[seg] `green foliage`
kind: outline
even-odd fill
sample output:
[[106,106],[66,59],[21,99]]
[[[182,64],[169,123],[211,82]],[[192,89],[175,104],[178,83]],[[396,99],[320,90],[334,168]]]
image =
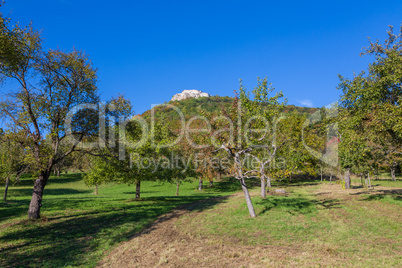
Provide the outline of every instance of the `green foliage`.
[[9,134],[4,133],[0,133],[0,181],[2,182],[8,179],[10,180],[14,178],[18,178],[27,167],[24,160],[24,150],[19,144],[12,141]]
[[394,168],[402,159],[402,131],[400,120],[402,113],[402,29],[398,34],[394,34],[392,26],[388,32],[388,37],[383,44],[370,41],[370,46],[364,50],[363,54],[375,55],[375,61],[368,68],[368,73],[362,72],[351,79],[340,76],[339,88],[344,92],[341,98],[340,127],[342,137],[340,147],[340,156],[342,168],[349,168],[353,167],[355,172],[368,172],[379,164]]
[[[178,101],[169,102],[168,104],[174,105],[176,107],[182,112],[187,119],[191,118],[191,117],[196,115],[200,115],[200,109],[212,116],[218,116],[222,114],[222,110],[227,109],[232,105],[234,98],[230,97],[213,96],[208,98],[204,97],[195,99],[195,98]],[[165,116],[166,119],[170,121],[179,120],[179,115],[173,110],[166,107],[161,107],[155,106],[155,117],[158,118]],[[292,105],[285,105],[282,110],[286,113],[290,113],[296,111],[301,114],[311,114],[315,112],[317,108],[300,107]],[[141,115],[148,121],[151,117],[151,112],[152,111],[148,110]],[[260,103],[261,107],[264,107],[268,104]]]

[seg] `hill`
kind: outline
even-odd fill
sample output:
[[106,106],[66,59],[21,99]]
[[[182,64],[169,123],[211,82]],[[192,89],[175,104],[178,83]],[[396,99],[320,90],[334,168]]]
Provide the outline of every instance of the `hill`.
[[[212,114],[217,115],[221,114],[221,109],[231,106],[234,99],[235,98],[226,96],[223,97],[219,96],[212,96],[207,98],[197,98],[187,99],[179,101],[174,101],[166,102],[165,104],[171,105],[176,107],[183,113],[186,118],[194,116],[199,114],[199,107],[207,112]],[[159,117],[162,113],[168,120],[174,120],[179,119],[179,114],[171,108],[163,105],[154,108],[155,110],[155,117]],[[311,114],[318,110],[318,108],[301,107],[293,105],[286,105],[284,109],[284,113],[289,113],[295,111],[301,114]],[[151,117],[151,110],[148,110],[141,115],[143,118],[148,119]]]

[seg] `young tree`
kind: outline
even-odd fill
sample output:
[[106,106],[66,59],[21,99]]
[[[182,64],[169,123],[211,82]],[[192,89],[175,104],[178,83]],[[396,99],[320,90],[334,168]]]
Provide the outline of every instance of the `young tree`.
[[5,202],[7,199],[7,195],[10,182],[14,179],[16,182],[22,174],[23,175],[26,171],[28,166],[24,162],[24,155],[23,148],[18,144],[12,141],[9,135],[5,134],[0,128],[0,180],[5,182],[5,187],[3,199]]
[[247,155],[253,158],[258,165],[257,169],[247,171],[247,173],[259,175],[261,182],[261,197],[266,199],[266,186],[271,187],[271,180],[269,175],[270,169],[274,168],[273,164],[278,151],[287,142],[287,138],[279,130],[279,125],[281,120],[286,119],[282,112],[287,100],[280,101],[283,97],[283,93],[280,91],[273,95],[275,88],[268,82],[267,78],[262,79],[258,78],[257,85],[252,92],[253,99],[241,83],[240,87],[241,117],[243,122],[245,122],[241,131],[244,135],[245,143],[253,149],[253,153],[247,153]]
[[[240,182],[246,201],[250,216],[256,217],[254,209],[245,179],[252,177],[260,176],[262,189],[261,192],[263,197],[265,196],[266,180],[265,169],[265,165],[274,159],[276,154],[277,150],[282,144],[278,144],[275,125],[282,107],[285,104],[278,101],[283,97],[282,92],[278,92],[273,96],[269,96],[275,89],[268,83],[267,78],[263,79],[258,79],[258,83],[253,92],[254,97],[252,100],[249,95],[240,82],[240,99],[236,97],[232,105],[229,110],[223,111],[225,115],[233,125],[232,127],[233,133],[221,132],[216,137],[220,142],[220,147],[217,151],[224,150],[233,162],[233,176]],[[259,168],[244,165],[244,157],[251,157],[258,160]],[[257,156],[259,153],[268,155],[268,160],[261,161]],[[215,129],[226,128],[222,126],[215,126]]]

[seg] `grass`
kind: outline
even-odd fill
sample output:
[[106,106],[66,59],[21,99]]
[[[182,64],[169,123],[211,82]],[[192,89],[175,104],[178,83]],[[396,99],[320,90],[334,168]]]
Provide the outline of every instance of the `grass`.
[[[402,220],[401,214],[402,202],[401,196],[402,181],[392,182],[400,190],[383,190],[375,190],[367,191],[363,189],[342,190],[339,184],[330,184],[326,182],[322,184],[295,184],[285,187],[288,195],[284,196],[276,195],[270,195],[265,199],[260,199],[256,188],[252,193],[252,199],[258,216],[254,219],[249,218],[246,205],[242,195],[231,198],[225,202],[210,207],[202,213],[193,213],[180,218],[177,222],[178,229],[206,240],[219,241],[225,244],[257,246],[267,246],[272,250],[264,255],[275,261],[270,265],[279,266],[303,266],[312,267],[318,266],[401,267],[402,263],[402,237],[400,236]],[[279,257],[272,252],[283,252]],[[382,180],[374,183],[383,184]]]
[[[155,220],[158,216],[166,213],[179,206],[186,204],[187,213],[176,221],[177,229],[195,238],[229,245],[250,247],[250,256],[262,255],[264,264],[268,266],[324,266],[401,267],[402,243],[400,235],[402,201],[401,196],[402,181],[378,180],[372,181],[375,190],[362,189],[358,178],[353,178],[353,190],[342,190],[340,184],[327,182],[321,183],[317,180],[284,182],[278,181],[273,186],[286,189],[287,195],[269,195],[265,200],[259,197],[258,180],[250,181],[252,198],[258,218],[250,219],[242,193],[236,193],[240,188],[238,182],[230,179],[215,183],[213,188],[205,187],[203,192],[197,191],[198,181],[182,184],[179,197],[175,196],[176,186],[168,183],[146,182],[141,183],[141,200],[135,200],[135,185],[107,185],[99,187],[99,195],[93,195],[94,187],[88,188],[83,182],[80,174],[63,174],[60,178],[52,177],[45,190],[41,220],[34,222],[27,221],[26,216],[32,190],[33,178],[23,178],[19,184],[10,187],[8,202],[0,202],[0,267],[94,267],[113,249],[122,242],[128,240]],[[269,247],[270,251],[254,253],[261,245]],[[229,198],[210,199],[211,197],[226,196],[232,193],[236,194]]]
[[[141,200],[134,200],[136,186],[118,185],[99,186],[99,195],[94,195],[94,188],[87,187],[81,179],[81,174],[64,174],[59,177],[51,177],[45,189],[43,203],[41,210],[42,219],[35,222],[27,221],[27,211],[32,192],[33,182],[32,178],[26,177],[22,179],[20,183],[9,188],[8,202],[0,202],[0,266],[5,267],[73,267],[77,266],[94,267],[108,251],[121,242],[126,240],[155,220],[158,216],[166,213],[178,206],[217,196],[227,195],[239,189],[235,181],[227,181],[217,182],[213,188],[206,188],[201,192],[197,190],[198,181],[182,184],[180,188],[180,196],[175,196],[176,186],[168,183],[148,182],[141,182]],[[204,207],[215,205],[219,200],[205,203]]]

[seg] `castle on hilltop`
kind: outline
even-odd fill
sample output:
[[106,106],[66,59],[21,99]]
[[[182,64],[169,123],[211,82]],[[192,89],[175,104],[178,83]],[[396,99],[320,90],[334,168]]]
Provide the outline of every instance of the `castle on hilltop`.
[[205,93],[199,90],[192,89],[190,90],[183,90],[182,93],[178,93],[173,96],[171,100],[172,101],[178,101],[191,98],[207,97],[211,97],[209,93]]

